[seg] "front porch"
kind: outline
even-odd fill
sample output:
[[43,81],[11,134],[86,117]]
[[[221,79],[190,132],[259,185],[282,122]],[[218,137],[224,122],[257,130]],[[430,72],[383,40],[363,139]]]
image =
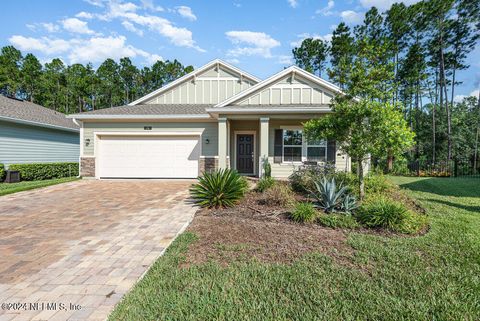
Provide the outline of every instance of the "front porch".
[[313,117],[302,117],[294,115],[255,116],[237,115],[230,115],[218,117],[218,168],[235,168],[240,174],[248,176],[261,177],[263,160],[267,159],[271,165],[273,177],[286,178],[298,167],[306,162],[335,164],[336,169],[348,171],[350,167],[348,155],[336,150],[335,141],[307,142],[303,136],[303,123]]

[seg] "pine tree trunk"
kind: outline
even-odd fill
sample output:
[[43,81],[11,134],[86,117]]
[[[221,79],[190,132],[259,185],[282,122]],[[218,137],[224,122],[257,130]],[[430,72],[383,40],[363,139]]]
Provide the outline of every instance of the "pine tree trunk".
[[476,135],[474,151],[474,158],[473,173],[476,174],[477,172],[477,165],[478,149],[478,145],[480,129],[480,92],[479,92],[477,104],[478,116],[477,122]]
[[440,98],[442,101],[442,87],[445,95],[445,108],[447,115],[447,138],[448,142],[447,161],[451,161],[452,150],[451,127],[451,115],[448,101],[447,88],[445,70],[445,66],[443,48],[443,33],[444,32],[440,31],[440,65],[441,73],[440,77],[441,79],[440,88],[441,94]]

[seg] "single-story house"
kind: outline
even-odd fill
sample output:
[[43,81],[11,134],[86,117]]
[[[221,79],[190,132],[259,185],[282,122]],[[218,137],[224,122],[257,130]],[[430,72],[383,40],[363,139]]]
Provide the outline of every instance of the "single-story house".
[[74,162],[79,162],[79,128],[71,119],[67,119],[64,114],[27,101],[6,97],[0,94],[0,163],[2,163],[8,168],[9,164],[18,163]]
[[220,60],[215,60],[128,105],[92,111],[68,116],[80,124],[81,144],[80,148],[81,176],[101,178],[193,178],[206,171],[218,168],[233,168],[244,175],[261,176],[263,161],[268,160],[271,164],[273,177],[288,177],[296,167],[305,162],[333,162],[338,170],[350,170],[350,158],[336,147],[335,141],[323,141],[307,142],[302,133],[302,123],[312,118],[321,117],[331,112],[330,104],[334,96],[342,93],[338,87],[295,66],[289,67],[263,81],[238,68]]

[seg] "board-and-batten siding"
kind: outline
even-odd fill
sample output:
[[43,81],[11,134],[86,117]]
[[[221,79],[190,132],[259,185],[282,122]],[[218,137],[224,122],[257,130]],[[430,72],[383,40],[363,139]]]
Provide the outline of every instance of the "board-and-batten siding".
[[10,122],[0,121],[0,163],[7,165],[17,163],[33,163],[56,162],[79,162],[79,133],[65,131],[21,124]]
[[239,102],[238,105],[323,105],[330,104],[335,94],[327,90],[304,79],[292,78],[291,76],[287,76],[269,87],[251,95],[247,98]]
[[[130,122],[113,122],[109,123],[85,122],[83,132],[83,141],[90,138],[90,142],[88,146],[84,146],[83,156],[94,156],[95,132],[124,132],[126,137],[130,132],[141,132],[147,135],[157,132],[184,132],[203,131],[201,139],[202,141],[202,156],[216,156],[218,153],[218,123],[214,122]],[[149,126],[153,128],[148,131],[143,130],[145,126]]]
[[255,84],[251,79],[244,78],[237,74],[234,74],[222,68],[213,67],[198,75],[194,79],[193,77],[169,90],[152,98],[145,102],[147,104],[216,104],[229,98],[250,87]]

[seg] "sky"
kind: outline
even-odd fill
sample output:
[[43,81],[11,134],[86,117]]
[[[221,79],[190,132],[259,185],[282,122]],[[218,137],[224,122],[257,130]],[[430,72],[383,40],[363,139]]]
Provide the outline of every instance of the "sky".
[[[24,53],[32,52],[44,63],[58,57],[68,64],[91,62],[96,67],[107,58],[119,59],[128,55],[138,67],[147,66],[160,59],[169,60],[177,59],[184,64],[199,67],[216,58],[222,59],[262,79],[266,78],[292,64],[291,50],[307,36],[329,40],[334,28],[342,21],[352,26],[362,21],[365,12],[373,5],[383,12],[395,1],[387,0],[233,0],[47,0],[37,1],[17,0],[2,3],[3,14],[0,31],[0,46],[13,45]],[[468,95],[477,95],[480,84],[480,45],[468,57],[469,69],[458,74],[458,79],[464,82],[456,88],[458,99]],[[405,0],[406,5],[417,0]]]

